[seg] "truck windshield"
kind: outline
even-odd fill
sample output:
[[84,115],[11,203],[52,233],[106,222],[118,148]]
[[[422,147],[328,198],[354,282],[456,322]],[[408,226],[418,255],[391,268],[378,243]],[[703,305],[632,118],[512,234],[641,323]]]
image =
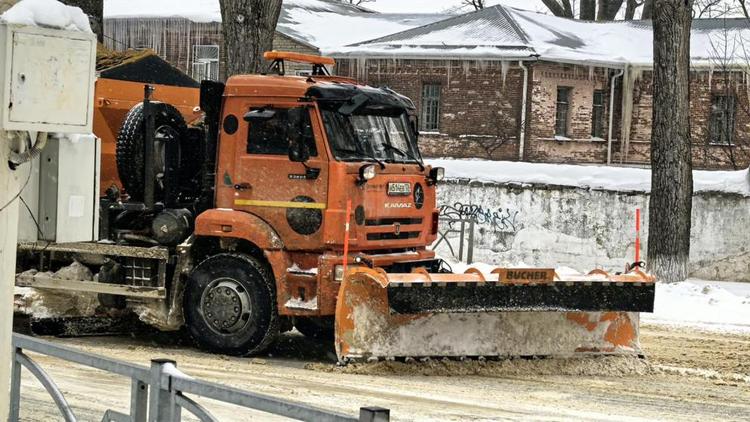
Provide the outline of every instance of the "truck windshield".
[[336,159],[342,161],[380,161],[396,163],[422,163],[416,141],[416,137],[412,130],[406,113],[396,117],[364,114],[345,115],[336,111],[328,110],[323,110],[322,114],[327,136]]

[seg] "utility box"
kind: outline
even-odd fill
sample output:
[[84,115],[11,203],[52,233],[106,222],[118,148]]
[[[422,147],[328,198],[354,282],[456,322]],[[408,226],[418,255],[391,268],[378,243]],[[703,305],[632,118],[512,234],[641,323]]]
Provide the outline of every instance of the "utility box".
[[93,241],[98,241],[99,206],[98,202],[101,147],[100,140],[93,135],[72,135],[55,134],[48,139],[47,145],[40,155],[31,164],[31,176],[21,196],[25,205],[20,209],[19,240],[28,242],[43,241],[62,243]]
[[31,131],[77,133],[92,133],[96,48],[97,44],[95,35],[90,33],[0,23],[0,86],[3,102],[0,106],[0,129],[8,131],[18,130]]

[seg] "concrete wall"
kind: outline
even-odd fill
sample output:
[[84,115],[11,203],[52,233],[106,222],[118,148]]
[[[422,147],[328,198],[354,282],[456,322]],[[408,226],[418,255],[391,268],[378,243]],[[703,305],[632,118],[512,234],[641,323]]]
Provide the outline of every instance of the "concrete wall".
[[[626,262],[633,262],[635,247],[634,225],[636,208],[643,209],[643,260],[647,246],[649,194],[590,190],[566,187],[501,185],[462,181],[450,181],[439,187],[438,202],[445,218],[461,216],[476,220],[474,260],[500,265],[512,265],[522,262],[528,265],[547,267],[567,266],[582,271],[601,268],[611,271],[622,271]],[[694,198],[691,256],[691,276],[705,279],[750,281],[750,197],[723,193],[698,193]],[[450,253],[444,242],[437,250],[444,256]],[[458,237],[454,235],[449,239],[457,253]],[[447,229],[447,223],[442,222],[441,231]]]

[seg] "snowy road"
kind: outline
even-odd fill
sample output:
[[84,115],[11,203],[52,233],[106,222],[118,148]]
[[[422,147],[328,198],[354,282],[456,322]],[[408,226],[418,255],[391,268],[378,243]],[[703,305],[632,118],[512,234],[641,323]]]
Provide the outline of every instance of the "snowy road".
[[[97,338],[54,340],[87,351],[146,365],[151,358],[168,357],[177,360],[180,369],[192,376],[353,414],[360,406],[371,405],[391,408],[393,420],[630,420],[750,420],[750,334],[724,334],[644,325],[642,339],[649,360],[621,359],[562,362],[546,360],[494,363],[486,368],[464,368],[481,374],[468,376],[444,376],[457,370],[436,364],[428,366],[365,366],[342,371],[332,365],[332,351],[299,335],[286,335],[269,358],[234,358],[205,354],[164,339],[148,338]],[[106,408],[127,409],[129,385],[126,380],[88,369],[37,356],[38,360],[55,378],[82,420],[100,420]],[[22,421],[54,420],[51,402],[38,383],[25,373],[23,393]],[[212,402],[202,401],[222,421],[261,420],[281,420],[270,416],[255,414]]]

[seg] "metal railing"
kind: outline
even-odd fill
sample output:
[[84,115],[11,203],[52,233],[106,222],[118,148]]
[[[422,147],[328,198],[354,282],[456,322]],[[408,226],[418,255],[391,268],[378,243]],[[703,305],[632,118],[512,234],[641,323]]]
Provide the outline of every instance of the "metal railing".
[[24,352],[29,351],[116,374],[131,379],[130,409],[128,414],[107,409],[101,422],[180,422],[183,409],[204,422],[219,421],[207,409],[191,398],[188,394],[298,420],[311,421],[384,422],[390,420],[390,410],[374,407],[362,407],[358,418],[321,409],[265,395],[245,391],[191,378],[177,370],[175,361],[163,359],[152,360],[150,368],[95,355],[20,334],[13,334],[14,357],[12,373],[10,422],[17,422],[19,418],[21,397],[21,370],[23,366],[37,378],[52,398],[63,418],[67,422],[77,421],[74,411],[50,376]]
[[[432,250],[436,250],[441,243],[445,242],[452,256],[459,261],[464,261],[464,251],[466,248],[466,264],[473,264],[474,241],[475,223],[475,219],[466,219],[441,217],[440,222],[444,229],[438,231],[438,240],[431,246]],[[459,234],[458,254],[454,249],[454,247],[451,243],[449,236],[456,233]]]

